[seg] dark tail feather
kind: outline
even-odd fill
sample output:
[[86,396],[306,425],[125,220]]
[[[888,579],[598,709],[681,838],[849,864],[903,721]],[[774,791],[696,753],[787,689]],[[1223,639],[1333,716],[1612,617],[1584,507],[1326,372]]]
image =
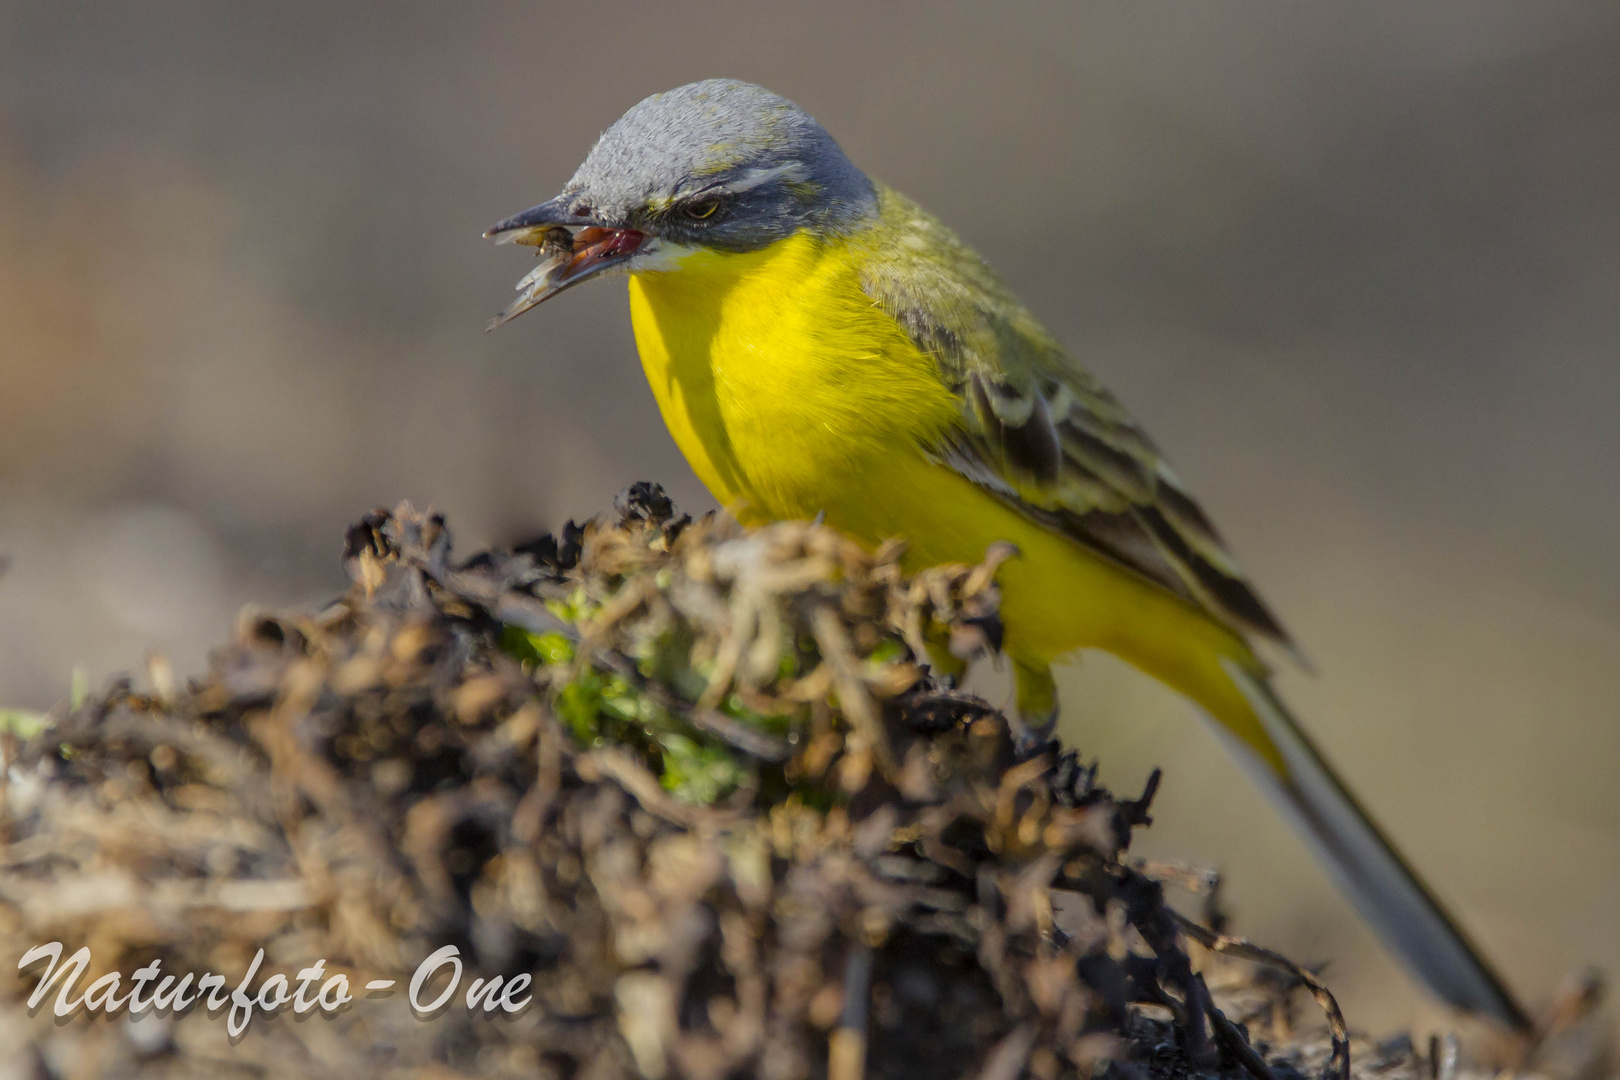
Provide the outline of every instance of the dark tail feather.
[[1229,661],[1223,666],[1243,693],[1287,768],[1281,773],[1239,743],[1239,750],[1272,798],[1288,810],[1293,823],[1311,843],[1334,879],[1388,948],[1434,993],[1458,1009],[1488,1016],[1515,1030],[1530,1030],[1531,1022],[1506,986],[1446,910],[1351,795],[1263,678]]

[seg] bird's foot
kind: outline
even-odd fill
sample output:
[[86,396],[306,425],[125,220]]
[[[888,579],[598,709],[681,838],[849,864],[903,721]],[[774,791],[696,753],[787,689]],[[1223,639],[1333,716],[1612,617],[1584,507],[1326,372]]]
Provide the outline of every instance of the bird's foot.
[[1059,716],[1057,709],[1053,708],[1049,712],[1033,717],[1020,712],[1013,717],[1013,746],[1016,759],[1020,761],[1029,760],[1049,750],[1056,751],[1060,746],[1052,736]]

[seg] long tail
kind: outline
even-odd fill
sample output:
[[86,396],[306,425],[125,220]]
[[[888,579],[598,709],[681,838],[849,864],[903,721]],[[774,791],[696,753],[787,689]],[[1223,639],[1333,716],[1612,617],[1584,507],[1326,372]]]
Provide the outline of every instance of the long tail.
[[1270,746],[1250,747],[1244,739],[1228,739],[1250,770],[1312,845],[1336,882],[1391,951],[1438,996],[1461,1010],[1487,1015],[1512,1028],[1527,1031],[1532,1022],[1472,942],[1352,796],[1273,691],[1267,679],[1228,659],[1221,663],[1254,712],[1248,723],[1230,724],[1231,717],[1217,717],[1224,727],[1251,730],[1256,719]]

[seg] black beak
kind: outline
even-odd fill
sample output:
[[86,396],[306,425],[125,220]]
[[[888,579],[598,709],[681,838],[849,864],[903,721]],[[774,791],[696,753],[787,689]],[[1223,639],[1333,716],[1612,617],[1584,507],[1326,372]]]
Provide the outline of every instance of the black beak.
[[598,223],[588,209],[574,210],[560,196],[500,221],[483,234],[499,243],[515,243],[537,247],[543,260],[516,285],[520,296],[489,323],[490,330],[577,283],[630,261],[645,240],[645,235],[637,230],[605,227]]
[[520,242],[524,235],[535,230],[545,230],[558,227],[579,228],[601,223],[594,220],[589,212],[577,213],[561,195],[499,221],[485,231],[483,235],[500,243]]

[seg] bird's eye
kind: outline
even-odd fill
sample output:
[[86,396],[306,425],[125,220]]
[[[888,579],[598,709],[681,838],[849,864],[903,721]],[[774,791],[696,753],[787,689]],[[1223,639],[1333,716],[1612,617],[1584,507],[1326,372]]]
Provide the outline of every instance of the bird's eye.
[[703,220],[712,217],[719,208],[720,202],[718,198],[708,198],[687,205],[684,209],[686,216],[695,220]]

